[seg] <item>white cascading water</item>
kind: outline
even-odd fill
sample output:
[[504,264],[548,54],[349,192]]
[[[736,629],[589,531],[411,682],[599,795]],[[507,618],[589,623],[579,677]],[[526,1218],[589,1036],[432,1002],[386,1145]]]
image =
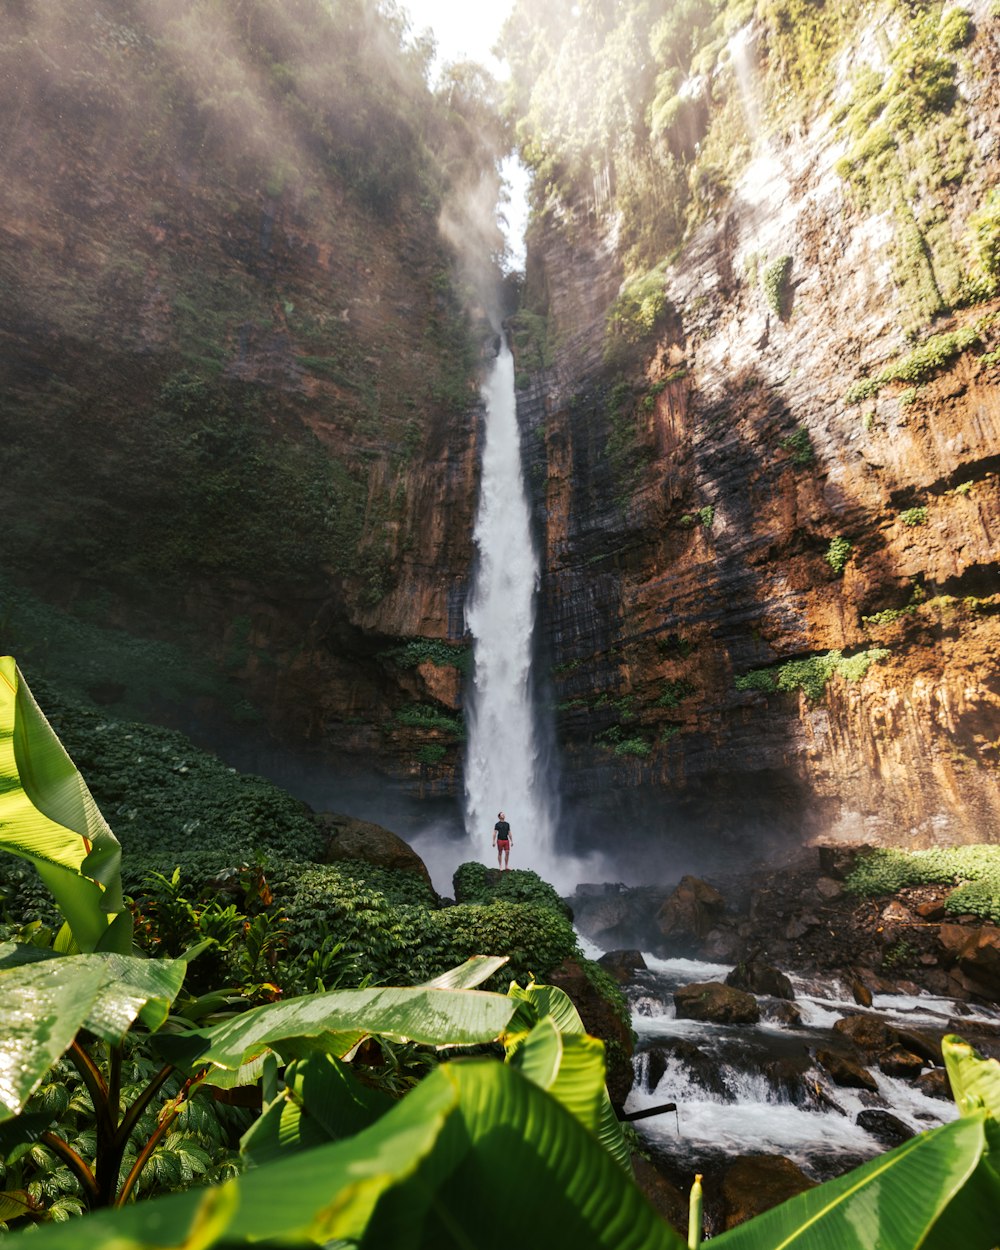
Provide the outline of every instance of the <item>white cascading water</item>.
[[513,842],[511,867],[530,867],[546,877],[554,861],[554,823],[551,791],[542,772],[531,676],[532,644],[539,565],[530,530],[530,514],[521,461],[520,434],[516,414],[513,357],[505,340],[482,390],[486,415],[480,496],[473,538],[479,555],[466,610],[466,622],[473,639],[474,675],[466,710],[468,745],[465,772],[466,807],[465,826],[475,857],[489,860],[491,832],[501,809],[510,823]]

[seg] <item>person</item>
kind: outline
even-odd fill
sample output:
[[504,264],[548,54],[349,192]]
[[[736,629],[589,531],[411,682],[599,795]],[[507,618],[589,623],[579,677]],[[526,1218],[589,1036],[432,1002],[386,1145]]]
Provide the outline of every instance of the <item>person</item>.
[[498,819],[495,825],[493,835],[493,844],[498,850],[498,867],[504,870],[509,870],[509,853],[512,842],[509,824],[506,820],[503,810],[498,813]]

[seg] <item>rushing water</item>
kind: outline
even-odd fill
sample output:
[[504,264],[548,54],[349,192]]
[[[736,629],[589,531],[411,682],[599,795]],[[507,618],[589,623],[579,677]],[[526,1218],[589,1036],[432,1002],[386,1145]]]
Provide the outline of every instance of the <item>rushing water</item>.
[[[955,1118],[953,1102],[926,1096],[911,1083],[884,1075],[873,1062],[868,1069],[878,1085],[878,1094],[836,1086],[814,1058],[817,1048],[837,1049],[843,1042],[831,1029],[838,1017],[865,1012],[838,981],[791,978],[802,1023],[792,1026],[767,1021],[767,999],[761,999],[765,1017],[758,1026],[717,1025],[676,1018],[672,991],[680,985],[724,979],[731,967],[686,960],[663,960],[645,955],[648,971],[638,973],[630,994],[637,1037],[636,1080],[626,1110],[638,1111],[667,1102],[677,1102],[677,1112],[639,1121],[635,1127],[655,1156],[679,1169],[745,1154],[781,1154],[791,1159],[816,1180],[835,1174],[887,1148],[856,1122],[861,1111],[879,1108],[890,1112],[913,1131],[922,1131]],[[937,1033],[947,1030],[997,1033],[1000,1013],[988,1008],[970,1009],[946,999],[923,996],[887,995],[876,997],[871,1012],[900,1028]]]
[[473,584],[466,606],[466,621],[473,638],[474,677],[466,711],[468,746],[465,770],[466,807],[465,826],[477,859],[488,853],[493,826],[501,808],[510,822],[514,846],[512,866],[531,867],[544,874],[554,858],[553,799],[540,756],[532,682],[533,635],[539,566],[530,528],[530,514],[521,461],[520,434],[516,416],[513,358],[505,341],[483,389],[486,419],[479,506],[473,535],[478,557]]

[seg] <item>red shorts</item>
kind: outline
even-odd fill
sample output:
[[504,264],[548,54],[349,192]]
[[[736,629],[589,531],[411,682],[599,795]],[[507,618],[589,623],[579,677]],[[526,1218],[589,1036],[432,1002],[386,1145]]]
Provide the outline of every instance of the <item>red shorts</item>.
[[511,842],[507,839],[497,839],[496,845],[498,850],[508,850]]

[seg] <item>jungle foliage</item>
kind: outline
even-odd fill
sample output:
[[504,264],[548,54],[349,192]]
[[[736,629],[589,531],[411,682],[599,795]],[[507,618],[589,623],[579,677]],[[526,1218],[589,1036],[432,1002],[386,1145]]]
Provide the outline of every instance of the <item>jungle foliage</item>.
[[[499,973],[506,959],[478,954],[413,988],[338,988],[254,1004],[224,989],[192,995],[186,976],[214,939],[204,937],[176,958],[78,950],[71,938],[52,945],[36,926],[0,945],[0,993],[17,1006],[0,1042],[0,1225],[42,1223],[30,1233],[37,1248],[202,1247],[274,1244],[498,1248],[523,1235],[523,1203],[547,1242],[570,1234],[575,1244],[612,1250],[679,1250],[685,1244],[655,1213],[632,1182],[628,1145],[604,1086],[604,1055],[564,991],[530,980],[499,995],[476,988]],[[764,1250],[789,1245],[870,1250],[877,1210],[880,1243],[890,1250],[951,1247],[990,1250],[1000,1180],[995,1161],[1000,1110],[1000,1063],[984,1060],[957,1037],[942,1043],[960,1118],[721,1235],[718,1243],[734,1250]],[[82,839],[73,814],[91,796],[8,659],[0,675],[9,694],[1,709],[6,740],[0,846],[43,867],[63,862],[80,887],[58,892],[74,934],[98,933],[118,911],[111,830],[90,825],[108,844],[94,862],[66,857]],[[148,917],[154,943],[186,915],[179,894],[166,891]],[[520,1203],[513,1203],[494,1179],[503,1168],[517,1172]],[[694,1185],[689,1246],[700,1242],[700,1202]],[[452,1047],[479,1053],[460,1062],[439,1062]],[[136,1202],[142,1191],[168,1193],[154,1203]],[[497,947],[509,940],[494,931],[478,938]],[[256,903],[267,907],[263,876],[257,876]],[[467,868],[461,878],[481,893],[483,883]],[[76,796],[65,811],[55,796],[59,790]],[[495,914],[502,903],[463,909]]]

